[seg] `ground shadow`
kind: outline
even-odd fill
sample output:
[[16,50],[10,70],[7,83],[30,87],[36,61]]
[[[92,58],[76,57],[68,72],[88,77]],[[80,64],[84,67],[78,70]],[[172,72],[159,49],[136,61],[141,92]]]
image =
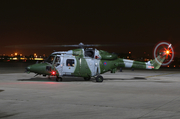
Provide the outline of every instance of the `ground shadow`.
[[6,118],[14,116],[18,114],[19,113],[9,114],[5,112],[0,112],[0,118]]
[[[41,77],[43,78],[39,77],[34,77],[30,79],[18,79],[18,81],[36,81],[49,82],[56,82],[56,77],[46,78],[48,77]],[[63,78],[61,82],[79,82],[77,81],[81,82],[79,81],[83,82],[81,81],[88,82],[83,79],[85,78],[79,77],[67,77]]]
[[0,92],[4,91],[5,90],[0,90]]
[[132,78],[107,78],[104,80],[148,80],[144,77],[134,77]]
[[[18,79],[18,81],[35,81],[50,82],[56,82],[56,77],[50,77],[52,78],[44,77],[34,77],[30,79]],[[62,81],[60,82],[88,82],[86,81],[85,81],[83,77],[63,77]],[[133,78],[104,78],[104,80],[148,80],[144,77],[135,77]],[[95,82],[97,82],[94,80],[96,79],[92,77],[90,81]]]

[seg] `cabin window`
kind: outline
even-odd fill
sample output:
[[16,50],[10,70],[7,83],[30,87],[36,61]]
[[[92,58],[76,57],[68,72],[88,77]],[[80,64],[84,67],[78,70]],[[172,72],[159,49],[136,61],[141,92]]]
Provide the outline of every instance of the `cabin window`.
[[69,66],[74,67],[75,63],[74,64],[74,59],[67,59],[66,62],[66,66]]
[[89,57],[94,58],[94,53],[95,55],[94,51],[95,53],[94,49],[85,49],[85,57]]

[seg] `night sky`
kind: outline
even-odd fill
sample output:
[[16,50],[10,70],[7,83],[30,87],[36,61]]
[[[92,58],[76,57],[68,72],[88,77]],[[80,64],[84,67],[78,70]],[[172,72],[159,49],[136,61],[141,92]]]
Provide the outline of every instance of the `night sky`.
[[7,48],[4,46],[25,45],[31,45],[35,44],[42,45],[53,44],[57,45],[74,44],[79,44],[81,41],[85,44],[119,44],[119,46],[111,47],[99,47],[96,49],[102,49],[109,52],[124,53],[131,51],[133,55],[137,55],[137,56],[146,52],[152,55],[155,45],[161,41],[171,42],[174,47],[176,57],[180,57],[180,19],[180,2],[175,2],[163,0],[126,0],[108,1],[102,0],[98,1],[86,0],[54,0],[56,1],[50,0],[21,0],[23,1],[15,0],[0,0],[0,54],[11,54],[17,52],[24,55],[29,55],[34,53],[39,54],[44,54],[49,55],[54,50],[60,51],[74,49],[72,48],[62,48],[64,47],[56,48]]

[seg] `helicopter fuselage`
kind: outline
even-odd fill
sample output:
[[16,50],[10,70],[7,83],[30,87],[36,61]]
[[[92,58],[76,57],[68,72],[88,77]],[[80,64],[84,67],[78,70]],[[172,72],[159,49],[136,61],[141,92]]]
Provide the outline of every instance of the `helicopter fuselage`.
[[67,51],[59,52],[53,52],[44,62],[32,65],[27,67],[27,71],[37,73],[35,74],[49,75],[53,75],[58,77],[69,76],[83,77],[87,79],[89,79],[96,76],[98,77],[96,81],[102,82],[103,78],[99,75],[106,72],[111,71],[111,73],[115,73],[118,67],[136,68],[149,69],[157,69],[159,68],[161,64],[156,63],[155,61],[143,62],[135,61],[126,59],[118,58],[117,54],[112,54],[102,50],[99,50],[91,48],[85,48],[87,49],[79,48],[81,49],[76,49]]

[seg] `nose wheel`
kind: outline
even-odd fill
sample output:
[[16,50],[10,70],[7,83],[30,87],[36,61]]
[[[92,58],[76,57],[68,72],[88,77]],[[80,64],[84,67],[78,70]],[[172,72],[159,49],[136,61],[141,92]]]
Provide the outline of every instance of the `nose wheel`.
[[62,77],[56,77],[56,81],[58,82],[62,81]]
[[97,75],[99,76],[95,77],[96,82],[103,82],[103,77],[101,75]]

